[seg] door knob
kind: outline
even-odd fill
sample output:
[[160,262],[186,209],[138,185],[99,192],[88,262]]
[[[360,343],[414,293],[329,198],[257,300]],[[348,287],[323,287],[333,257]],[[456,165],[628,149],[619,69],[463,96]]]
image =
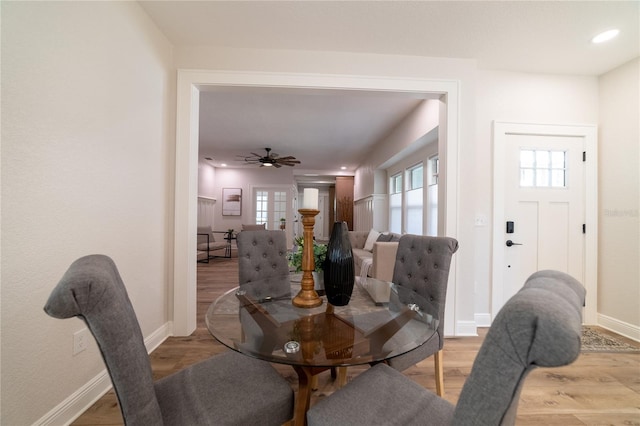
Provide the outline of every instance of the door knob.
[[506,246],[510,247],[516,245],[523,245],[520,243],[515,243],[511,240],[507,240],[506,242]]

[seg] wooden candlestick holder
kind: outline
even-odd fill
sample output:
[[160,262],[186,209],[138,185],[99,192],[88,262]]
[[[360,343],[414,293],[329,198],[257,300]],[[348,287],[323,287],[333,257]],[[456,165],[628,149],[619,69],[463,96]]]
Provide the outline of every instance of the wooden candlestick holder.
[[312,308],[322,305],[322,300],[314,289],[315,285],[312,272],[315,270],[313,230],[315,223],[315,216],[319,214],[319,210],[313,209],[300,209],[298,210],[302,217],[304,243],[303,248],[302,265],[303,275],[301,281],[301,290],[294,298],[292,302],[294,306],[304,308]]

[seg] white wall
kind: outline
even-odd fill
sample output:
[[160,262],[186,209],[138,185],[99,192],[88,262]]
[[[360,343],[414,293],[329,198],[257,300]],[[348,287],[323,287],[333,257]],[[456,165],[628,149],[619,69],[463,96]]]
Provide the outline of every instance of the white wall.
[[170,45],[136,2],[2,2],[2,225],[1,400],[1,425],[26,425],[34,423],[104,370],[104,365],[93,340],[86,351],[72,357],[72,334],[85,326],[79,319],[56,320],[42,312],[47,297],[72,261],[81,256],[93,253],[109,254],[118,265],[146,337],[169,322],[168,307],[172,276],[173,196],[175,82]]
[[[175,77],[171,63],[171,46],[134,2],[2,3],[2,18],[2,330],[1,424],[32,424],[104,369],[95,347],[73,358],[71,354],[72,333],[83,327],[79,320],[53,320],[42,313],[42,306],[58,278],[76,257],[97,251],[113,256],[119,266],[146,337],[169,322],[172,253]],[[598,80],[587,77],[569,77],[478,71],[471,60],[346,53],[192,48],[177,50],[174,65],[178,68],[356,75],[365,77],[442,79],[458,81],[460,92],[460,164],[457,236],[461,245],[456,257],[460,267],[457,312],[462,320],[474,321],[474,314],[488,310],[491,229],[473,227],[475,214],[491,215],[491,124],[493,120],[590,124],[598,121]],[[616,115],[630,108],[637,124],[638,107],[617,88],[637,82],[637,64],[602,78],[601,87],[619,93],[610,101],[603,97],[603,129],[618,126]],[[216,171],[216,187],[246,187],[246,182]],[[613,186],[615,165],[602,165],[606,180],[602,192]],[[622,206],[624,196],[601,204],[603,208]],[[607,313],[616,302],[617,294],[603,302]],[[612,146],[619,133],[605,134],[601,137]],[[222,228],[237,227],[237,223],[224,222],[220,216]],[[638,154],[620,159],[637,164]],[[610,217],[605,229],[622,221]],[[603,240],[616,242],[615,230]]]
[[216,168],[207,163],[201,162],[198,165],[198,196],[202,196],[210,198],[218,199],[221,197],[221,193],[216,193],[215,182],[215,178]]
[[[223,231],[229,229],[240,231],[243,224],[251,224],[256,223],[252,214],[252,197],[251,190],[253,186],[284,186],[292,188],[294,183],[293,168],[269,168],[256,166],[252,168],[216,168],[216,179],[214,184],[215,196],[218,200],[215,207],[215,229]],[[242,188],[242,209],[241,216],[222,216],[222,198],[221,196],[223,188]]]
[[[589,77],[546,75],[480,70],[478,74],[477,97],[476,134],[473,141],[464,148],[472,151],[472,161],[462,165],[461,170],[473,177],[472,186],[475,190],[467,194],[472,198],[473,209],[468,211],[463,220],[463,227],[476,241],[473,270],[475,271],[475,313],[485,319],[490,313],[491,287],[491,259],[493,186],[492,177],[493,150],[492,145],[492,125],[494,121],[508,121],[528,123],[563,124],[596,124],[598,119],[598,101],[597,78]],[[488,219],[486,227],[474,227],[474,219],[478,214]]]
[[636,59],[600,77],[599,82],[600,106],[599,136],[600,140],[599,153],[600,164],[599,171],[599,254],[598,281],[599,285],[598,302],[599,321],[604,325],[640,340],[640,172],[640,59]]
[[356,172],[357,184],[354,189],[356,200],[375,194],[387,194],[386,179],[376,179],[373,175],[379,172],[383,175],[387,175],[382,169],[413,155],[424,146],[420,139],[439,125],[439,100],[426,100],[421,103],[390,132],[383,140],[379,141],[369,155],[363,159],[362,163]]
[[[289,74],[294,73],[308,73],[312,75],[332,75],[359,78],[364,82],[385,80],[385,84],[400,87],[406,84],[406,90],[413,90],[407,79],[422,80],[432,86],[454,85],[460,97],[452,101],[460,122],[450,131],[456,134],[461,146],[455,148],[461,163],[471,163],[473,152],[465,147],[473,142],[475,123],[475,89],[476,69],[474,60],[352,53],[278,50],[235,49],[198,47],[176,49],[176,67],[187,69],[224,70]],[[459,268],[459,273],[456,277],[458,288],[455,311],[456,318],[465,329],[462,333],[475,333],[473,292],[474,272],[471,268]],[[474,254],[472,235],[459,233],[459,221],[448,221],[448,235],[458,238],[461,244],[454,261],[462,265],[475,264],[474,259],[467,256]],[[451,203],[460,211],[473,211],[474,207],[468,203],[474,192],[474,175],[450,176],[450,181],[459,180],[459,192]]]

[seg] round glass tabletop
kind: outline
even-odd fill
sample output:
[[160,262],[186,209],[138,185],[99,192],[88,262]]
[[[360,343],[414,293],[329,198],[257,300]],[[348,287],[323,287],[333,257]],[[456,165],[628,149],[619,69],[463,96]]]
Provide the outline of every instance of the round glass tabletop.
[[233,289],[225,293],[210,306],[206,315],[206,324],[212,335],[225,346],[249,356],[276,363],[308,367],[337,367],[379,362],[408,352],[420,346],[435,334],[438,324],[437,316],[431,314],[436,311],[430,301],[413,291],[387,282],[369,278],[365,279],[357,277],[350,303],[345,306],[331,306],[324,296],[322,306],[309,309],[292,306],[291,299],[299,292],[299,282],[287,283],[280,294],[265,295],[263,291],[252,291],[258,283]]

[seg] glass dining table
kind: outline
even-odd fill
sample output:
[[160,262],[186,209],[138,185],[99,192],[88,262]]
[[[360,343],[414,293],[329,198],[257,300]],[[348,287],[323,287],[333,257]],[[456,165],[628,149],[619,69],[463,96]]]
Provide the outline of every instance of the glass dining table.
[[345,306],[334,306],[327,303],[325,296],[321,306],[312,309],[295,307],[290,301],[299,291],[299,282],[290,282],[280,290],[267,295],[259,284],[237,287],[225,293],[210,306],[206,315],[206,324],[213,337],[229,348],[251,357],[274,363],[292,365],[298,376],[298,391],[296,395],[294,418],[294,425],[304,425],[310,402],[312,377],[328,369],[378,363],[408,352],[422,345],[434,335],[438,325],[438,319],[432,315],[431,302],[414,291],[391,283],[370,278],[357,278],[349,304]]

